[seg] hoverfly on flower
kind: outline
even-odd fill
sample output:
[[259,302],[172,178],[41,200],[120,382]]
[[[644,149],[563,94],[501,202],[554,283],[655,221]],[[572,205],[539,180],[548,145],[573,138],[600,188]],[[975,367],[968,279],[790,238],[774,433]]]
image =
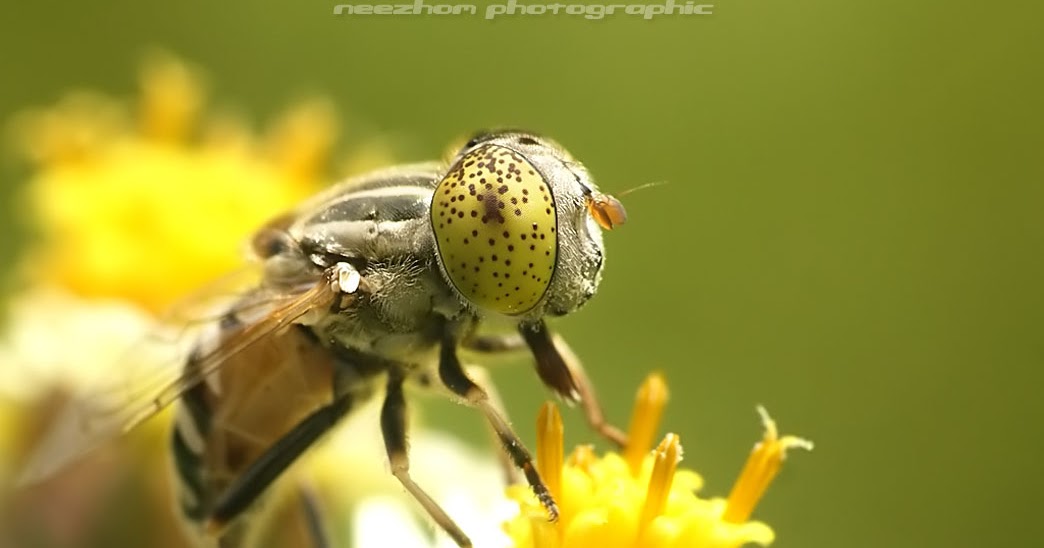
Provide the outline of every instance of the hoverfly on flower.
[[[178,367],[154,368],[79,399],[75,411],[44,443],[24,476],[27,482],[42,479],[109,439],[130,430],[176,401],[171,447],[181,512],[196,537],[223,547],[248,545],[256,529],[248,518],[272,483],[323,435],[360,404],[384,393],[380,421],[392,473],[457,545],[471,546],[469,538],[409,474],[404,384],[440,385],[485,416],[514,466],[520,469],[552,521],[559,511],[529,453],[484,388],[471,379],[458,356],[459,349],[487,354],[529,348],[542,382],[568,401],[580,402],[592,427],[615,444],[626,445],[626,436],[606,422],[585,373],[565,343],[549,331],[543,319],[575,312],[597,291],[603,266],[602,229],[612,229],[627,219],[620,201],[599,192],[587,170],[555,142],[526,132],[505,130],[476,134],[447,164],[429,163],[393,167],[351,179],[315,197],[257,231],[250,244],[260,278],[200,326]],[[488,327],[510,325],[516,332],[506,336]]]

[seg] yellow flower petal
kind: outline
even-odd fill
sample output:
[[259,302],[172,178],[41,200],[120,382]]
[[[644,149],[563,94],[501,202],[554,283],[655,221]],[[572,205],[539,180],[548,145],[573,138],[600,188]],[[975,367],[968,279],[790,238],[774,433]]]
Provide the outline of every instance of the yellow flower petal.
[[[548,485],[553,485],[562,511],[558,522],[548,522],[546,512],[527,487],[515,485],[507,490],[508,496],[518,502],[521,512],[503,527],[518,548],[733,548],[751,543],[766,545],[774,540],[772,529],[763,523],[747,521],[751,510],[776,472],[786,449],[790,447],[807,447],[808,443],[793,437],[779,438],[773,422],[764,414],[766,436],[733,492],[735,499],[701,499],[695,494],[704,482],[696,472],[679,467],[682,451],[680,437],[669,433],[653,452],[639,443],[657,430],[667,392],[662,376],[652,374],[640,389],[630,433],[631,448],[622,456],[611,452],[599,457],[590,446],[580,446],[562,463],[539,462],[538,467]],[[547,403],[541,411],[538,423],[538,459],[561,459],[561,421],[553,405]],[[634,455],[642,455],[636,464]]]

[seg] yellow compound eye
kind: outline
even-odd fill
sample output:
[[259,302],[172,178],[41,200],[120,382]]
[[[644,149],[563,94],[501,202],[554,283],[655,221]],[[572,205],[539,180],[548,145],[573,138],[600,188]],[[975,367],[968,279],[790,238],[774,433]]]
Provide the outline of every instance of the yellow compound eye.
[[535,307],[546,291],[555,268],[557,256],[557,220],[554,199],[549,185],[536,168],[517,152],[499,145],[485,145],[466,154],[440,182],[433,196],[430,213],[439,253],[448,276],[460,294],[478,307],[509,315],[521,314]]

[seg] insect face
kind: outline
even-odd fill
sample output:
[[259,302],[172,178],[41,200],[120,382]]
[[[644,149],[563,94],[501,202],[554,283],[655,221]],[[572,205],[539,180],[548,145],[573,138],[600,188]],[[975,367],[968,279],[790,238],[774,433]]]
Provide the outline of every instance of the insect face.
[[586,169],[555,143],[522,133],[504,132],[487,134],[472,139],[455,158],[447,174],[440,181],[433,196],[430,213],[442,273],[461,298],[477,311],[526,318],[566,314],[580,307],[598,289],[604,250],[599,226],[611,228],[602,222],[604,209],[591,205],[612,200],[616,211],[624,211],[617,201],[598,192]]

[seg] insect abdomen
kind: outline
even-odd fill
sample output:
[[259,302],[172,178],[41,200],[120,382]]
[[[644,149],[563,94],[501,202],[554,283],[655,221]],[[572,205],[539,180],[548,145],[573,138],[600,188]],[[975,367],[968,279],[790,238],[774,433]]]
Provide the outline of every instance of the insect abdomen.
[[[175,410],[176,423],[171,436],[172,465],[175,476],[178,507],[192,535],[202,541],[207,538],[205,530],[224,496],[250,466],[300,421],[318,409],[330,403],[333,397],[334,356],[303,328],[293,328],[254,344],[229,359],[222,369],[183,393]],[[258,521],[239,516],[231,516],[231,520],[221,532],[220,547],[248,547]],[[218,340],[232,336],[239,326],[218,329]],[[198,366],[199,351],[184,366],[188,369]],[[204,339],[198,348],[206,349],[215,342]],[[252,503],[246,513],[254,516],[257,505]]]

